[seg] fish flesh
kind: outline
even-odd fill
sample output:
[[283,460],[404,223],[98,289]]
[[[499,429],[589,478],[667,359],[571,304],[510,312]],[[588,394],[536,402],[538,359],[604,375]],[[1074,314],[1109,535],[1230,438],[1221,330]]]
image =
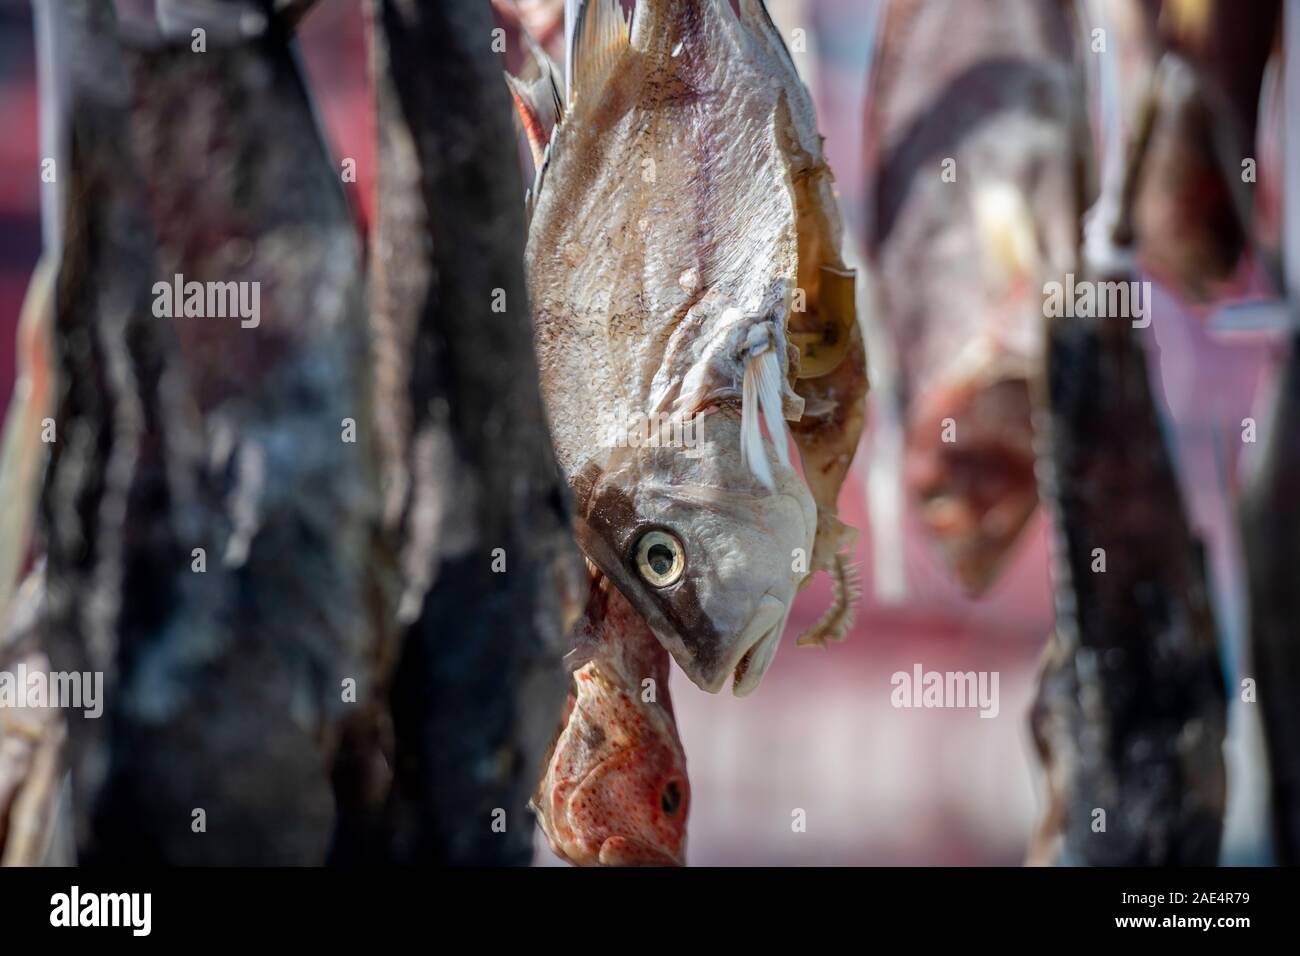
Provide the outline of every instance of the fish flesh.
[[981,595],[992,585],[1037,506],[1030,386],[1042,358],[1041,288],[1069,262],[1082,211],[1075,201],[1072,131],[1080,89],[1074,61],[1074,31],[1063,5],[1020,0],[891,0],[883,10],[866,117],[869,221],[867,251],[878,293],[871,319],[892,356],[887,404],[898,411],[904,494],[953,577],[971,595]]
[[542,828],[556,854],[579,866],[683,865],[690,792],[685,760],[669,694],[669,656],[639,615],[604,575],[596,574],[585,613],[575,632],[573,687],[566,703],[560,730],[532,804]]
[[1281,21],[1281,0],[1263,0],[1245,5],[1223,0],[1099,0],[1092,4],[1098,28],[1108,32],[1110,46],[1102,52],[1103,68],[1115,70],[1114,92],[1121,114],[1117,119],[1119,140],[1130,143],[1141,136],[1150,138],[1133,202],[1134,245],[1143,267],[1191,301],[1207,301],[1222,291],[1251,245],[1255,233],[1254,188],[1243,173],[1243,161],[1257,155],[1261,92],[1270,52]]
[[[797,590],[817,571],[830,572],[836,581],[836,604],[803,640],[819,643],[844,636],[851,622],[852,572],[846,554],[855,534],[838,520],[836,500],[862,427],[867,368],[853,298],[854,276],[840,258],[841,225],[809,97],[761,1],[742,0],[738,15],[726,0],[641,0],[629,24],[616,0],[588,0],[571,22],[570,68],[556,126],[530,121],[545,105],[515,83],[525,129],[541,162],[527,201],[530,219],[526,257],[539,369],[557,456],[575,497],[575,533],[585,554],[626,597],[695,685],[716,693],[730,676],[737,696],[753,691],[771,662]],[[804,467],[802,481],[787,455],[787,422]]]

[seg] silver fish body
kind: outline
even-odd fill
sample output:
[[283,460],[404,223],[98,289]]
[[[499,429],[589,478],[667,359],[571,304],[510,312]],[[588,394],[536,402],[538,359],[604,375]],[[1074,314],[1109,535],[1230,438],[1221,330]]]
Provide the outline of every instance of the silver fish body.
[[[540,374],[558,458],[575,493],[578,540],[590,560],[615,583],[696,685],[714,693],[733,675],[735,694],[751,692],[772,659],[797,589],[815,570],[843,570],[841,550],[852,538],[835,517],[834,501],[857,439],[866,384],[852,303],[852,277],[839,258],[840,227],[807,95],[761,2],[745,0],[737,17],[726,0],[642,0],[630,25],[616,3],[600,0],[582,6],[576,23],[568,88],[560,122],[533,149],[542,162],[529,200],[531,217],[526,256]],[[843,367],[859,376],[815,411],[855,406],[811,439],[794,433],[807,471],[831,474],[810,491],[788,460],[786,424],[804,418],[806,385]],[[524,104],[525,127],[544,127]]]

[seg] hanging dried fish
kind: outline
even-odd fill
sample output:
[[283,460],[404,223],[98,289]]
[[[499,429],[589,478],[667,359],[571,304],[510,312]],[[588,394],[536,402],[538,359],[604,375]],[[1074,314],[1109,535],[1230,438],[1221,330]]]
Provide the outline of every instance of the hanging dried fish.
[[71,30],[71,164],[66,241],[57,288],[54,330],[60,382],[58,428],[44,504],[48,558],[45,633],[54,670],[104,673],[106,708],[101,721],[69,714],[79,852],[84,862],[320,863],[330,849],[336,822],[330,763],[348,710],[347,680],[366,698],[376,631],[367,594],[378,500],[366,429],[347,426],[368,420],[365,333],[359,246],[337,175],[323,150],[308,97],[285,37],[277,32],[197,54],[186,41],[120,49],[109,5],[66,3]]
[[1262,0],[1244,5],[1226,0],[1096,0],[1090,5],[1109,40],[1097,55],[1117,76],[1112,94],[1122,115],[1117,117],[1122,138],[1151,137],[1141,179],[1135,186],[1133,222],[1135,248],[1143,265],[1187,297],[1201,302],[1213,297],[1216,285],[1229,279],[1254,238],[1254,188],[1257,172],[1245,168],[1255,162],[1262,82],[1280,21],[1281,0]]
[[[1133,313],[1044,309],[1048,318],[1040,444],[1043,493],[1053,513],[1056,549],[1053,571],[1057,624],[1048,646],[1029,723],[1047,776],[1048,807],[1030,853],[1030,862],[1126,866],[1209,865],[1217,863],[1226,795],[1223,747],[1227,705],[1202,544],[1190,524],[1160,409],[1162,390],[1149,371],[1150,321]],[[1132,186],[1141,175],[1146,143],[1139,142],[1121,179],[1109,178],[1091,217],[1077,288],[1091,290],[1096,303],[1122,286],[1130,303],[1139,285],[1131,251],[1116,236],[1130,236]]]
[[605,577],[596,575],[583,618],[578,625],[570,661],[575,670],[558,737],[548,758],[533,804],[541,826],[556,854],[576,864],[611,866],[681,865],[684,859],[690,792],[685,759],[668,690],[669,656],[642,619]]
[[434,4],[376,0],[371,6],[380,143],[380,175],[375,238],[373,322],[388,522],[401,552],[403,647],[393,678],[394,779],[390,820],[394,858],[462,864],[525,863],[531,856],[533,828],[526,809],[564,694],[563,653],[566,633],[582,609],[585,574],[571,535],[569,510],[540,401],[523,268],[524,221],[507,94],[500,80],[500,61],[490,48],[490,8],[479,0],[448,0]]
[[[554,131],[538,119],[551,107],[554,84],[512,84],[540,167],[527,202],[531,213],[527,257],[542,386],[557,454],[576,497],[578,541],[587,556],[629,600],[695,684],[716,693],[730,677],[737,696],[754,690],[774,656],[797,589],[816,571],[830,571],[837,583],[836,607],[802,640],[820,643],[846,634],[854,588],[845,553],[855,535],[836,518],[836,499],[861,431],[866,378],[861,336],[855,321],[852,274],[840,259],[840,224],[810,100],[760,0],[742,0],[738,17],[727,0],[641,0],[629,24],[616,0],[591,0],[571,6],[568,84]],[[802,456],[807,486],[787,460],[786,421]]]
[[892,0],[884,10],[867,118],[870,203],[873,209],[868,250],[878,279],[876,321],[893,354],[896,380],[887,385],[901,421],[903,487],[952,574],[969,593],[981,594],[991,586],[1037,505],[1030,390],[1041,357],[1041,291],[1044,281],[1068,267],[1078,227],[1072,126],[1080,92],[1073,64],[1073,32],[1065,7],[1028,0]]
[[1295,621],[1300,620],[1300,591],[1295,584],[1295,569],[1300,566],[1300,535],[1294,525],[1292,502],[1300,475],[1296,436],[1300,434],[1300,340],[1293,336],[1269,415],[1260,436],[1259,451],[1239,507],[1248,579],[1252,662],[1268,748],[1272,787],[1272,804],[1277,862],[1283,865],[1300,864],[1300,748],[1295,740],[1300,723],[1300,644],[1296,637]]

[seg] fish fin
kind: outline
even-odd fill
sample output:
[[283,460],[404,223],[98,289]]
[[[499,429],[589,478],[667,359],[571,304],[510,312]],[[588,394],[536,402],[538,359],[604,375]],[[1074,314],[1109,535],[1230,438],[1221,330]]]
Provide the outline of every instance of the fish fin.
[[551,143],[548,142],[542,152],[540,162],[537,164],[532,187],[525,192],[525,226],[530,224],[534,208],[538,199],[544,180],[545,175],[549,167],[551,152]]
[[851,563],[846,554],[835,554],[832,569],[834,596],[831,608],[808,630],[797,639],[796,646],[825,646],[828,642],[842,641],[851,629],[854,621],[854,608],[862,593],[860,566]]
[[771,491],[775,491],[775,484],[767,457],[759,419],[766,423],[779,461],[786,467],[790,467],[783,410],[782,381],[780,362],[775,350],[770,345],[751,353],[745,364],[743,375],[741,441],[742,459],[761,483]]
[[836,573],[837,560],[852,551],[858,539],[859,531],[841,521],[833,510],[819,506],[817,514],[817,533],[811,563],[811,573],[822,571]]
[[774,350],[769,349],[759,355],[751,358],[749,364],[755,368],[758,385],[758,397],[763,417],[780,463],[787,468],[791,467],[788,450],[784,411],[783,381],[780,362]]
[[[823,516],[833,519],[837,512],[838,499],[860,442],[865,423],[865,398],[868,388],[865,345],[857,322],[848,331],[849,342],[844,357],[833,371],[817,378],[797,380],[796,389],[805,400],[805,416],[789,426],[803,465],[803,474],[818,508],[819,522],[816,552],[829,555],[841,549],[838,533],[823,541]],[[820,415],[809,414],[806,409],[818,410],[828,408],[830,412]],[[814,569],[829,570],[828,561],[818,568]]]
[[772,54],[783,57],[788,68],[797,75],[797,71],[792,57],[782,35],[773,20],[764,0],[739,0],[737,5],[741,22],[755,32],[765,43]]
[[[567,88],[568,92],[567,107],[572,110],[581,98],[594,99],[615,71],[616,64],[630,47],[630,25],[624,14],[619,0],[580,0],[574,3],[566,3],[566,59],[568,66]],[[568,33],[568,11],[576,9],[572,32]]]
[[[564,0],[564,75],[567,89],[571,89],[573,84],[573,51],[578,19],[583,0]],[[569,102],[566,96],[566,107]]]
[[544,129],[538,106],[534,101],[532,88],[523,81],[507,72],[505,78],[530,148],[535,168],[540,168],[542,153],[549,137]]
[[553,135],[555,127],[562,122],[564,113],[563,96],[563,80],[558,76],[559,66],[543,51],[525,30],[523,34],[533,56],[517,76],[506,73],[505,78],[531,151],[535,169],[540,168],[543,154]]

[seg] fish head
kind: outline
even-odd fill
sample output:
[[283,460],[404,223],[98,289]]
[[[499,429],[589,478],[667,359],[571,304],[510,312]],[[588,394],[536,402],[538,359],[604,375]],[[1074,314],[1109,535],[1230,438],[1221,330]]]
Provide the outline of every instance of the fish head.
[[992,382],[967,381],[936,388],[920,400],[907,430],[904,466],[905,484],[918,505],[922,522],[957,581],[969,595],[979,595],[988,590],[1036,508],[1038,499],[1033,440],[1030,385],[1024,378],[1002,378]]
[[770,487],[758,479],[740,453],[741,413],[725,405],[696,417],[691,447],[663,446],[616,450],[603,469],[592,465],[575,484],[577,540],[587,556],[621,591],[694,684],[714,694],[733,676],[733,693],[742,696],[754,691],[774,656],[798,587],[807,575],[817,524],[817,508],[806,485],[789,465],[777,460],[770,463]]
[[596,630],[589,661],[576,670],[560,733],[547,763],[532,805],[555,853],[579,866],[683,865],[690,792],[685,761],[668,694],[668,657],[635,610],[609,582],[593,589],[582,629]]
[[533,805],[554,852],[574,864],[591,866],[684,865],[686,826],[690,796],[684,754],[669,714],[657,707],[642,704],[640,690],[628,688],[592,661],[577,671],[565,721]]

